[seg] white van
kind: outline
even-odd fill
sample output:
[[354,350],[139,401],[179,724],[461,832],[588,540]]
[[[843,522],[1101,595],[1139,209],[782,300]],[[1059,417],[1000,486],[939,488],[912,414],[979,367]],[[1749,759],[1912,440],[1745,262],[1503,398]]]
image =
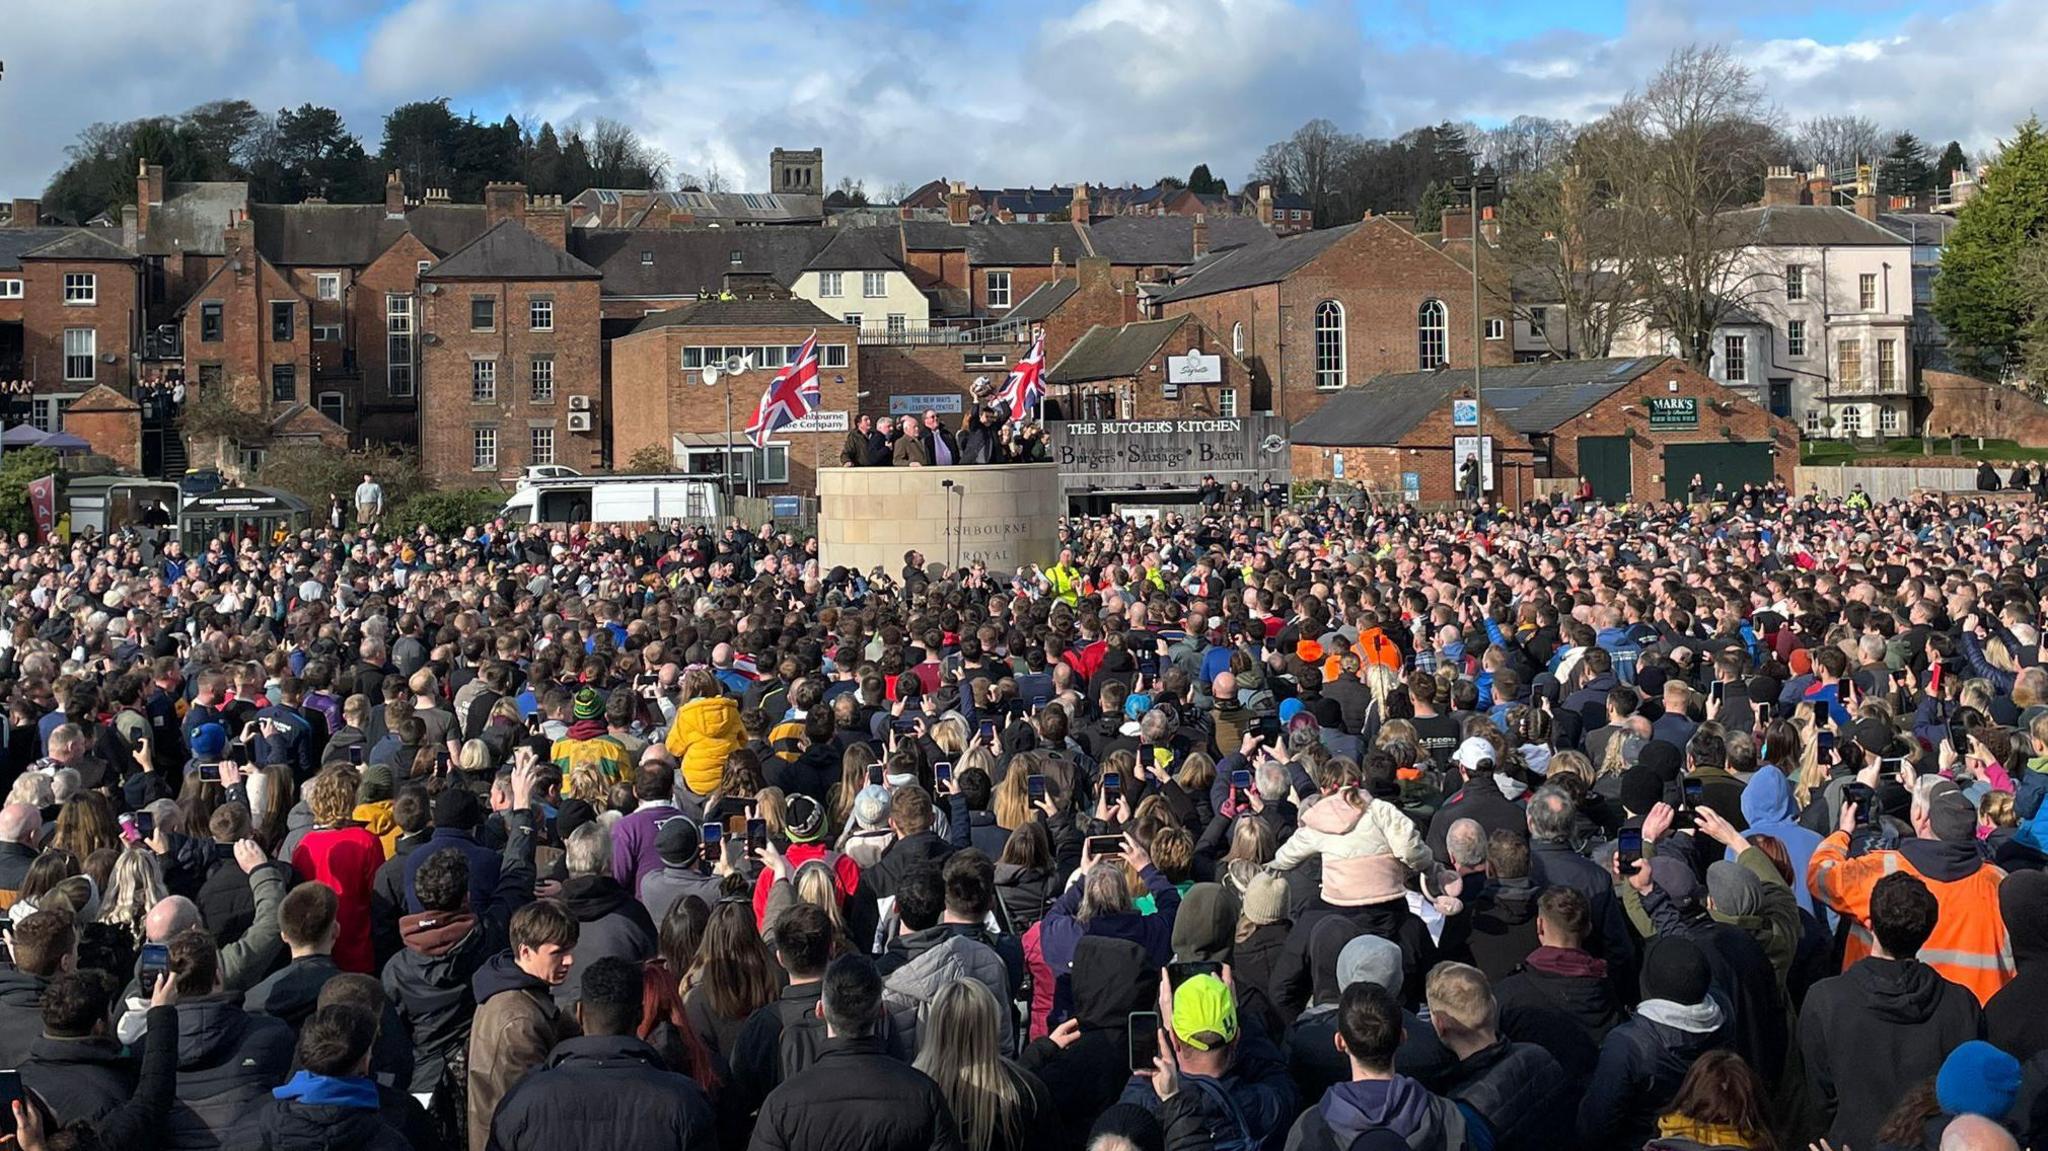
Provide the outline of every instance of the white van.
[[717,484],[701,477],[682,475],[628,475],[620,476],[569,476],[523,479],[500,513],[514,523],[584,523],[607,524],[650,522],[665,523],[674,518],[694,522],[715,522],[727,512]]

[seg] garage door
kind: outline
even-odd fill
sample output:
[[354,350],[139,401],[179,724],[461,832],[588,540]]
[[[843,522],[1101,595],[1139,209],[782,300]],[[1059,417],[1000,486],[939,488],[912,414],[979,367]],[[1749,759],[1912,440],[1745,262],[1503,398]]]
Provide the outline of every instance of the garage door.
[[1771,444],[1767,442],[1723,442],[1667,444],[1664,449],[1665,499],[1684,500],[1692,475],[1700,475],[1707,491],[1711,492],[1717,483],[1732,493],[1746,483],[1767,484],[1773,477]]
[[1580,436],[1575,443],[1580,474],[1589,480],[1597,497],[1608,503],[1626,502],[1631,496],[1631,461],[1628,436]]

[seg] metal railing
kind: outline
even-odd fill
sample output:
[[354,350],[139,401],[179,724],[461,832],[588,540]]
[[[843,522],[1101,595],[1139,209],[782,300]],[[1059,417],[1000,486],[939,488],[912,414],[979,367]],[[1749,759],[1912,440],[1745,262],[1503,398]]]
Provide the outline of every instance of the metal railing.
[[892,330],[881,326],[863,325],[859,335],[859,343],[864,346],[875,345],[917,346],[934,345],[966,345],[1027,342],[1030,334],[1030,325],[1022,322],[1003,321],[994,323],[973,322],[969,323],[938,322]]

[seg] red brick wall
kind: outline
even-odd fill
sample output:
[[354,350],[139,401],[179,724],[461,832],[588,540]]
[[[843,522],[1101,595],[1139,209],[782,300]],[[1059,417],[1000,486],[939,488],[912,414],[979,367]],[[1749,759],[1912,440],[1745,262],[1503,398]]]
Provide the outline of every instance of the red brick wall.
[[347,412],[350,429],[361,442],[418,444],[417,370],[414,397],[392,396],[390,388],[386,312],[386,294],[407,294],[415,296],[415,355],[422,349],[418,341],[418,264],[436,257],[416,236],[406,232],[356,276],[350,323],[358,374],[344,385],[326,385],[348,393]]
[[[601,389],[598,281],[441,281],[433,295],[421,294],[421,332],[437,338],[421,340],[420,392],[422,465],[431,478],[455,486],[485,485],[516,476],[530,461],[531,430],[540,425],[555,430],[554,462],[587,471],[603,466],[601,427],[614,414],[597,410]],[[472,401],[472,363],[481,357],[497,361],[496,402],[481,404]],[[498,429],[497,469],[478,471],[473,466],[473,431],[485,425]],[[554,362],[554,399],[545,403],[533,402],[530,384],[532,361],[550,355]],[[593,430],[587,434],[568,431],[569,398],[587,396],[593,404]],[[553,298],[553,331],[536,333],[529,326],[529,304],[537,295]],[[496,300],[495,323],[490,331],[471,331],[471,300],[482,295]],[[628,407],[615,415],[620,423],[635,420],[640,414]]]
[[[41,393],[81,393],[98,383],[124,388],[131,383],[132,353],[137,352],[141,300],[138,267],[135,263],[67,261],[30,259],[22,261],[23,299],[19,303],[23,334],[23,374],[33,380]],[[97,331],[93,380],[65,381],[64,330],[87,327]],[[90,305],[68,305],[62,299],[65,273],[95,274],[97,303]],[[116,357],[114,364],[104,361],[109,354]]]
[[[1071,385],[1053,385],[1049,394],[1060,401],[1068,418],[1079,418],[1084,408],[1079,398],[1088,393],[1130,394],[1133,399],[1132,419],[1169,419],[1219,415],[1220,391],[1236,389],[1239,415],[1250,414],[1251,378],[1244,364],[1230,354],[1227,339],[1219,338],[1197,319],[1191,319],[1175,332],[1136,377]],[[1167,358],[1184,354],[1192,348],[1221,357],[1224,377],[1220,385],[1183,386],[1173,400],[1166,397]]]
[[[271,365],[287,363],[295,364],[297,401],[311,402],[311,337],[306,304],[285,275],[255,254],[252,226],[246,223],[229,233],[229,256],[216,275],[197,290],[184,317],[184,346],[188,378],[197,386],[203,366],[220,365],[224,390],[232,402],[247,412],[269,412],[272,405]],[[271,340],[270,303],[274,300],[292,302],[295,311],[291,342]],[[214,301],[223,304],[222,340],[210,343],[201,341],[203,304]]]
[[1954,372],[1923,371],[1922,382],[1931,406],[1924,425],[1926,433],[1937,438],[1955,435],[2014,440],[2023,445],[2048,444],[2048,405],[2014,389]]
[[95,452],[114,460],[118,468],[129,473],[137,473],[141,470],[140,408],[130,407],[123,410],[106,409],[89,411],[67,410],[64,416],[64,430],[87,441]]
[[[1164,305],[1163,314],[1196,313],[1227,339],[1233,323],[1244,322],[1247,335],[1246,356],[1260,375],[1278,382],[1276,410],[1291,421],[1307,416],[1328,396],[1315,388],[1314,317],[1318,303],[1332,298],[1343,305],[1346,324],[1346,380],[1358,384],[1384,373],[1414,371],[1418,366],[1417,314],[1425,299],[1441,299],[1448,309],[1447,345],[1450,367],[1468,366],[1473,362],[1470,271],[1384,217],[1372,217],[1281,283]],[[1509,363],[1513,354],[1508,340],[1483,342],[1486,363]],[[1482,312],[1505,319],[1507,310],[1496,301],[1482,301]]]
[[1452,400],[1447,399],[1401,438],[1396,447],[1329,447],[1301,444],[1292,445],[1293,476],[1298,480],[1329,480],[1335,478],[1332,456],[1341,453],[1345,461],[1345,481],[1376,492],[1400,493],[1403,472],[1415,472],[1420,480],[1420,502],[1435,503],[1457,499],[1453,436],[1483,434],[1494,437],[1494,486],[1489,492],[1493,499],[1515,505],[1535,497],[1535,451],[1529,440],[1509,427],[1492,408],[1483,408],[1480,429],[1452,428]]
[[[696,370],[682,370],[682,350],[689,346],[800,345],[814,329],[807,325],[789,327],[676,326],[635,333],[612,342],[611,359],[614,457],[621,467],[637,451],[650,445],[668,451],[676,434],[693,433],[725,439],[727,383],[706,387]],[[822,411],[847,411],[850,427],[864,401],[886,413],[887,399],[859,399],[864,361],[851,326],[829,325],[816,329],[820,345],[844,344],[850,361],[845,367],[821,367]],[[781,432],[770,442],[788,444],[789,483],[759,488],[763,494],[813,494],[816,490],[814,463],[835,467],[845,440],[845,432]],[[733,439],[738,442],[773,371],[754,368],[730,387]],[[958,349],[926,348],[922,351],[952,351],[957,359]]]
[[[986,376],[994,387],[1000,387],[1014,361],[1028,353],[1028,345],[1015,342],[980,345],[913,346],[871,345],[861,347],[857,356],[864,388],[870,393],[860,400],[860,411],[879,417],[889,414],[889,397],[900,395],[960,394],[963,406],[973,402],[971,388],[975,378]],[[966,357],[971,354],[1001,355],[1002,365],[967,367]]]
[[[1798,436],[1792,425],[1676,359],[1668,359],[1658,368],[1611,395],[1557,429],[1545,473],[1548,478],[1573,478],[1578,474],[1577,437],[1631,434],[1632,489],[1636,498],[1663,498],[1664,445],[1675,443],[1714,443],[1776,441],[1780,449],[1773,463],[1777,476],[1791,485],[1798,458]],[[1699,400],[1699,427],[1683,429],[1650,429],[1643,397],[1693,397]]]

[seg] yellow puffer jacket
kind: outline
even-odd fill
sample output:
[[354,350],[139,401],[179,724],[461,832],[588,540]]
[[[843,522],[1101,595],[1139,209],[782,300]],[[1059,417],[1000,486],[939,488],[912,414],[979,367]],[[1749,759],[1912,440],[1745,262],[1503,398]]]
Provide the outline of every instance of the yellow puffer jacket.
[[700,796],[709,794],[719,784],[727,756],[745,743],[737,702],[727,697],[705,697],[691,700],[682,705],[665,739],[665,745],[681,765],[684,781],[691,791]]

